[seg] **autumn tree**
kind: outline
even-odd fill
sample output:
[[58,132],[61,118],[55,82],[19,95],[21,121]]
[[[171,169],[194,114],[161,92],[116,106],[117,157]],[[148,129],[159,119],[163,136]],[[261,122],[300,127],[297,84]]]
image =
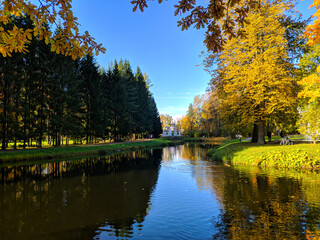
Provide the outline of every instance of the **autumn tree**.
[[[6,32],[1,26],[0,31],[0,51],[3,56],[11,55],[12,51],[26,52],[32,36],[39,36],[40,40],[44,39],[46,43],[51,45],[51,50],[74,58],[83,56],[94,53],[105,52],[105,49],[101,45],[96,43],[93,37],[91,37],[87,31],[82,35],[79,31],[79,25],[78,20],[73,14],[71,0],[41,0],[37,1],[17,0],[8,1],[2,0],[1,2],[2,6],[0,12],[0,23],[6,25],[12,23],[12,16],[30,16],[36,28],[22,29],[15,25]],[[222,1],[212,0],[203,5],[197,4],[195,0],[179,1],[175,6],[174,15],[187,14],[178,21],[178,25],[183,30],[187,29],[193,26],[198,29],[201,28],[206,28],[206,36],[204,42],[207,46],[209,50],[216,52],[220,50],[228,37],[236,37],[243,36],[243,32],[242,27],[251,8],[257,5],[258,0],[239,0],[235,1],[223,0]],[[133,12],[138,8],[142,11],[148,6],[146,0],[133,0],[130,2],[134,5]],[[61,22],[62,32],[57,35],[43,27],[45,25],[57,26],[59,20]],[[162,0],[157,0],[160,4]]]
[[[17,0],[2,0],[1,2],[0,15],[0,52],[4,57],[11,56],[12,52],[28,52],[28,46],[31,42],[33,36],[39,37],[39,40],[44,40],[46,44],[50,44],[51,50],[58,54],[62,54],[66,56],[72,56],[73,59],[94,53],[105,52],[105,50],[101,44],[97,44],[87,31],[83,34],[80,33],[78,20],[73,14],[71,0],[41,0],[37,1]],[[14,17],[23,17],[25,16],[29,16],[33,23],[34,27],[25,29],[20,27],[14,23]],[[48,25],[54,27],[58,27],[58,21],[61,31],[54,33],[44,26]],[[10,28],[6,28],[9,24]]]
[[311,17],[313,17],[317,18],[313,21],[313,23],[307,26],[305,33],[305,35],[308,39],[308,45],[312,46],[318,43],[320,43],[320,5],[320,1],[318,0],[314,0],[314,3],[310,5],[310,9],[311,7],[315,7],[316,9],[316,13]]
[[[317,70],[311,69],[310,75],[303,78],[299,83],[302,86],[303,90],[299,93],[299,97],[302,98],[307,99],[308,103],[314,103],[315,101],[319,101],[320,97],[320,77],[318,76],[320,72],[320,65],[315,69]],[[313,48],[315,54],[313,54],[314,63],[318,62],[317,57],[317,47],[320,43],[320,1],[318,0],[314,0],[314,3],[309,7],[315,7],[317,12],[312,16],[316,18],[313,23],[309,24],[306,29],[305,35],[308,39],[307,45],[311,46],[315,46]],[[310,65],[310,56],[308,61]]]
[[222,134],[223,124],[221,119],[219,105],[220,105],[220,101],[216,93],[210,91],[206,93],[205,93],[203,97],[204,102],[203,103],[201,111],[201,114],[200,129],[204,131],[205,132],[207,137],[212,136],[221,136]]
[[285,37],[286,28],[281,25],[279,19],[289,7],[286,3],[280,2],[271,4],[265,0],[260,6],[248,14],[248,23],[245,24],[244,30],[247,37],[242,39],[238,38],[234,38],[227,41],[222,52],[218,55],[217,60],[218,68],[216,71],[216,77],[212,80],[213,87],[219,88],[221,100],[221,110],[223,118],[226,119],[228,124],[236,123],[243,126],[254,123],[258,125],[258,144],[264,144],[264,134],[266,122],[277,117],[278,122],[289,113],[295,111],[295,82],[288,70],[290,69],[288,60],[287,49],[287,41]]
[[301,79],[298,83],[300,84],[301,90],[298,95],[300,102],[300,112],[301,110],[300,119],[297,125],[300,133],[309,135],[313,139],[314,143],[319,136],[318,135],[320,127],[319,126],[319,111],[318,111],[320,103],[320,90],[319,86],[318,81],[317,69],[320,63],[320,44],[318,43],[309,47],[309,51],[300,59],[299,67],[300,65],[299,71]]
[[[311,46],[310,45],[308,49],[299,60],[299,79],[301,80],[304,78],[308,77],[309,75],[313,75],[317,73],[317,67],[319,66],[320,62],[320,43],[318,44],[316,44]],[[302,83],[305,81],[301,82]],[[308,82],[307,80],[306,83]]]
[[181,123],[181,127],[183,130],[184,135],[188,135],[193,137],[194,136],[194,132],[198,127],[198,123],[197,125],[195,110],[193,106],[193,104],[189,104],[188,110],[186,115],[182,118]]
[[[215,52],[221,51],[225,42],[230,38],[236,38],[245,36],[244,26],[249,12],[261,2],[257,0],[238,0],[234,1],[226,0],[212,0],[206,1],[200,4],[194,0],[183,0],[176,3],[174,12],[175,16],[180,15],[184,15],[178,22],[178,27],[185,31],[191,27],[195,27],[196,29],[205,28],[206,30],[205,38],[204,42],[208,50]],[[147,0],[132,0],[131,2],[134,6],[133,11],[137,11],[138,7],[141,11],[148,7]],[[158,0],[159,4],[164,0]]]
[[301,58],[300,63],[300,71],[302,79],[298,82],[301,87],[301,90],[298,95],[300,99],[301,111],[301,117],[298,123],[299,129],[301,133],[309,135],[315,144],[319,136],[320,123],[319,119],[320,93],[320,79],[319,75],[320,69],[320,61],[319,57],[320,51],[320,34],[319,30],[320,24],[320,3],[318,0],[314,0],[314,3],[309,7],[315,7],[317,12],[312,16],[316,18],[313,23],[307,26],[305,33],[305,35],[308,39],[307,45],[310,46],[309,51]]
[[319,118],[320,114],[320,109],[318,104],[310,104],[302,108],[301,113],[301,117],[298,122],[299,128],[300,133],[310,136],[314,144],[315,144],[318,139],[319,141],[320,135],[320,130],[319,132],[320,126],[320,122]]
[[168,127],[169,127],[169,126],[173,121],[173,120],[172,116],[171,116],[167,114],[162,114],[160,115],[161,123],[163,128]]

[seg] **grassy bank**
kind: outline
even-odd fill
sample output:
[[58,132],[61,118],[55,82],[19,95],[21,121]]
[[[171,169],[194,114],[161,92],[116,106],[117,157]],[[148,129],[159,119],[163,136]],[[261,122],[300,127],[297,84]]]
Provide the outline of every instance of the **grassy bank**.
[[125,151],[143,149],[148,149],[158,147],[170,146],[182,143],[182,141],[174,141],[163,139],[152,139],[143,141],[120,143],[108,144],[88,145],[68,146],[51,148],[37,149],[24,150],[8,151],[0,152],[0,163],[9,162],[14,162],[33,159],[57,159],[65,157],[78,156],[101,155],[105,155],[114,153],[120,151]]
[[235,164],[265,167],[292,168],[301,169],[320,169],[320,146],[312,144],[281,145],[270,144],[259,146],[254,143],[244,142],[240,143],[236,140],[225,141],[219,148],[210,149],[208,152],[208,156],[216,160],[221,160],[229,164]]

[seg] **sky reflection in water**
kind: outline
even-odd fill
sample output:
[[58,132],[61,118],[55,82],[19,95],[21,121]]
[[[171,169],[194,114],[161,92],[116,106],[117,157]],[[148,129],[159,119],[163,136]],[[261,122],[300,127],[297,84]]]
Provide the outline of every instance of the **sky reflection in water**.
[[182,146],[123,154],[109,157],[23,166],[0,167],[0,239],[183,239],[305,239],[320,235],[320,174],[268,169],[264,169],[225,166],[206,159],[206,145],[187,144]]

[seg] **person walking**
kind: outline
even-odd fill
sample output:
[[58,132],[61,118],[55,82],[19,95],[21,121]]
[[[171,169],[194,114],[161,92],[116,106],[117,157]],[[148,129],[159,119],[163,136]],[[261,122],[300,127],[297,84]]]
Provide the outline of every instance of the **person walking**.
[[239,140],[240,143],[241,141],[241,136],[239,132],[238,132],[237,136]]
[[281,130],[280,134],[281,140],[280,145],[285,145],[285,135]]

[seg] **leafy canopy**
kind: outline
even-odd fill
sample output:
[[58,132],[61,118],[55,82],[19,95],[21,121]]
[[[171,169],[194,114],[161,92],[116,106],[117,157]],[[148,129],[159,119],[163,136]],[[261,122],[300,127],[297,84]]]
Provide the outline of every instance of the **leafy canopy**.
[[[244,35],[243,27],[250,9],[256,7],[261,2],[258,0],[206,0],[204,5],[198,4],[196,0],[180,0],[175,6],[175,16],[188,13],[178,21],[178,25],[182,30],[186,30],[192,26],[198,29],[202,28],[206,28],[206,33],[204,42],[208,49],[214,52],[220,51],[228,38],[237,37],[243,37]],[[130,2],[135,5],[133,11],[136,11],[138,7],[142,11],[148,7],[147,0],[134,0]],[[159,4],[164,0],[158,0]]]
[[305,134],[310,136],[314,142],[312,143],[316,143],[316,140],[319,139],[320,135],[320,130],[319,132],[320,127],[320,123],[319,119],[320,113],[320,109],[318,105],[316,104],[311,104],[303,108],[301,113],[301,117],[298,122],[299,130],[301,134]]
[[287,114],[292,111],[295,101],[295,82],[289,71],[291,65],[288,60],[287,49],[287,41],[285,37],[285,27],[282,26],[279,19],[290,6],[285,3],[271,4],[265,1],[260,7],[249,13],[248,18],[248,22],[244,27],[246,38],[234,38],[227,41],[222,52],[218,54],[217,61],[218,68],[212,81],[213,88],[218,89],[221,100],[221,113],[228,124],[239,124],[244,126],[249,123],[264,122],[273,117]]
[[[0,52],[4,57],[11,56],[11,52],[22,52],[24,53],[28,51],[28,46],[31,42],[32,36],[39,37],[39,40],[45,39],[46,44],[50,44],[52,51],[67,56],[72,56],[73,59],[94,53],[97,55],[100,52],[104,53],[105,51],[101,44],[97,44],[94,38],[90,36],[87,30],[84,34],[80,34],[78,26],[79,26],[78,20],[73,14],[71,0],[40,0],[32,2],[28,0],[0,0]],[[14,24],[14,17],[22,17],[24,16],[29,16],[33,22],[34,27],[25,29]],[[45,26],[54,26],[59,27],[60,30],[53,33]],[[57,25],[57,21],[61,22],[61,24]],[[33,3],[38,3],[37,5]]]
[[[316,72],[311,72],[311,74],[300,81],[298,83],[302,86],[302,90],[299,94],[299,97],[303,99],[307,99],[308,104],[309,103],[313,103],[320,100],[320,79],[319,75],[320,71],[320,65],[316,68]],[[314,3],[309,7],[315,7],[317,10],[315,14],[312,16],[316,18],[314,22],[307,26],[305,33],[305,35],[308,39],[307,45],[312,46],[313,46],[319,43],[320,43],[320,0],[314,0]]]

